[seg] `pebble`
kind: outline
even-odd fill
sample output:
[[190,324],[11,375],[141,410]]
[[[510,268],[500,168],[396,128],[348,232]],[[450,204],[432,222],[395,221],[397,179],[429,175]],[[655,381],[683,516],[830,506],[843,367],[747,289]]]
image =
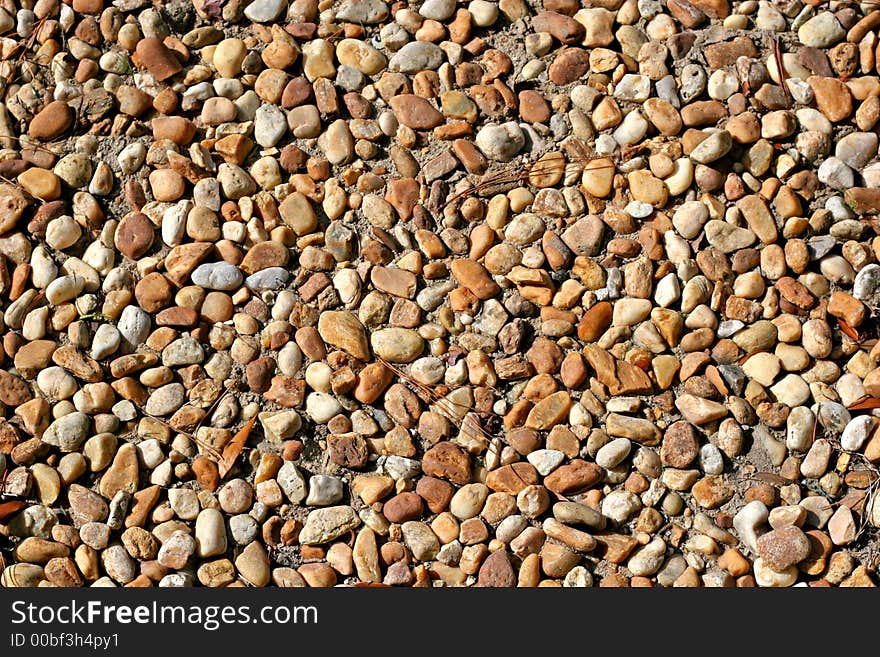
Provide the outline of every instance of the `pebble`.
[[421,355],[424,349],[424,341],[416,332],[406,329],[390,328],[372,332],[370,339],[371,347],[377,355],[391,362],[398,363],[406,363],[411,362]]
[[269,267],[248,276],[244,281],[244,285],[248,288],[255,291],[278,290],[284,287],[290,277],[290,273],[287,269],[280,267]]
[[324,475],[315,475],[309,481],[309,493],[305,503],[309,506],[327,506],[341,502],[343,495],[343,485],[341,480],[337,477]]
[[759,587],[788,587],[794,584],[797,579],[798,571],[797,566],[791,566],[779,572],[770,567],[763,559],[759,558],[754,561],[754,574],[755,580]]
[[645,136],[650,126],[647,120],[637,110],[627,115],[621,123],[615,130],[612,135],[613,139],[621,146],[627,146],[635,144],[641,141]]
[[388,63],[388,70],[401,73],[416,73],[420,71],[437,69],[446,59],[446,55],[442,49],[433,43],[422,41],[413,41],[405,45],[395,53]]
[[828,532],[832,542],[836,545],[847,545],[851,543],[855,540],[856,532],[856,524],[851,510],[846,506],[840,506],[834,513],[828,522]]
[[328,543],[351,529],[355,529],[362,523],[351,507],[345,506],[335,506],[326,508],[317,509],[310,511],[299,537],[301,543],[309,545]]
[[733,525],[741,541],[754,553],[758,553],[758,547],[759,529],[767,520],[769,516],[769,512],[765,504],[759,500],[753,500],[742,507],[734,517]]
[[828,48],[843,40],[846,35],[844,28],[833,14],[829,12],[821,12],[803,23],[798,29],[798,38],[806,46],[817,48]]
[[482,128],[476,135],[475,144],[488,158],[503,162],[509,162],[525,145],[525,137],[521,128],[513,122],[510,122],[498,125],[488,125]]
[[187,336],[178,339],[170,343],[162,352],[162,362],[164,366],[169,367],[201,363],[204,359],[204,351],[201,345],[192,338]]
[[285,0],[257,0],[247,5],[244,10],[245,17],[254,22],[261,23],[269,23],[279,18],[283,12],[287,9],[289,3]]
[[193,283],[202,287],[218,290],[231,290],[236,289],[242,284],[243,276],[240,270],[233,265],[223,262],[207,263],[200,265],[192,272],[191,276]]
[[148,414],[158,416],[169,415],[181,407],[185,400],[185,389],[180,383],[171,383],[156,389],[150,396],[144,408]]
[[658,537],[653,539],[646,545],[637,549],[627,562],[627,567],[633,575],[645,577],[655,574],[660,568],[665,557],[666,549],[666,544],[664,540]]
[[528,454],[527,459],[536,469],[541,476],[546,476],[562,463],[565,457],[563,452],[556,450],[537,450]]
[[677,209],[672,219],[673,223],[677,232],[683,237],[687,239],[693,239],[698,234],[709,218],[709,211],[706,205],[697,201],[691,201],[685,203]]
[[644,102],[650,97],[651,85],[651,81],[649,77],[645,75],[626,74],[615,86],[614,91],[614,97],[622,101],[637,102]]
[[336,13],[337,18],[350,22],[370,24],[374,24],[382,21],[388,17],[389,13],[389,7],[383,0],[345,0]]
[[342,411],[342,407],[338,401],[331,395],[321,392],[316,392],[308,395],[306,399],[306,412],[314,421],[322,424],[327,422],[333,417]]
[[330,124],[327,129],[319,138],[318,144],[329,161],[333,164],[342,164],[350,161],[354,153],[354,141],[347,124],[341,120],[337,120]]
[[149,36],[138,41],[136,49],[137,57],[149,71],[152,76],[160,82],[172,77],[182,70],[182,65],[171,49],[167,47],[163,41],[153,36]]
[[235,566],[243,579],[253,586],[258,587],[262,587],[269,583],[270,577],[270,568],[269,557],[265,549],[261,543],[257,542],[251,542],[244,549],[235,560]]
[[848,451],[859,451],[867,440],[875,426],[875,422],[873,418],[869,416],[859,416],[854,418],[848,423],[841,436],[841,446]]
[[427,524],[416,521],[407,521],[401,526],[404,542],[412,553],[414,558],[421,561],[430,561],[436,557],[440,547],[439,541],[437,537]]
[[195,551],[196,546],[194,538],[190,534],[177,530],[166,539],[159,551],[157,559],[161,565],[174,570],[182,569]]
[[41,438],[43,442],[56,447],[63,452],[75,452],[85,440],[91,423],[87,415],[79,412],[72,412],[52,422],[46,429]]
[[148,335],[151,324],[151,320],[149,315],[138,307],[129,305],[124,308],[117,323],[117,329],[121,336],[123,341],[129,349],[133,350],[145,341]]
[[229,532],[231,537],[236,544],[240,546],[250,544],[256,539],[259,529],[257,522],[252,516],[244,514],[233,515],[229,520]]
[[761,559],[776,572],[784,572],[790,567],[798,564],[809,556],[811,550],[810,543],[806,535],[799,528],[789,525],[768,532],[757,539],[757,548]]
[[722,130],[712,133],[695,148],[690,154],[691,159],[701,164],[709,164],[719,159],[728,153],[732,147],[732,138],[729,132],[725,130]]
[[29,123],[28,132],[30,136],[42,141],[50,141],[59,137],[72,125],[74,118],[74,111],[65,101],[57,100],[49,103],[38,112]]
[[136,563],[127,553],[122,545],[112,545],[101,552],[101,561],[103,568],[106,573],[112,580],[121,584],[126,584],[135,579],[136,567]]

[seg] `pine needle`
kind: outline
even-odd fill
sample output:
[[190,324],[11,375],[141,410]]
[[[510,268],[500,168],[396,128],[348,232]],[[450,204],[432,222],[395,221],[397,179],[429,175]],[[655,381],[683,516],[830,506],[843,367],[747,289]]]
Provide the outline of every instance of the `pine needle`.
[[143,415],[167,427],[173,431],[188,438],[194,442],[200,447],[205,450],[212,459],[218,462],[222,459],[222,454],[212,445],[200,439],[193,433],[189,433],[172,427],[168,422],[147,413],[144,408],[137,407]]
[[[451,196],[440,206],[441,210],[451,204],[480,192],[488,188],[503,184],[528,180],[532,175],[540,175],[557,171],[561,166],[564,176],[565,162],[552,161],[540,163],[515,163],[500,171],[483,178],[482,180]],[[579,152],[576,156],[569,155],[573,162],[585,167],[592,162],[602,158],[597,158],[589,154],[586,147],[580,140],[573,139],[569,142],[571,146],[570,150],[575,150]],[[606,164],[599,166],[591,167],[589,171],[598,171],[610,169],[616,169],[616,164]]]
[[[465,422],[464,417],[471,409],[467,406],[441,395],[430,387],[415,380],[411,375],[382,358],[377,356],[377,361],[413,386],[426,403],[433,404],[447,420],[451,422],[460,432],[480,443],[484,443],[484,448],[495,456],[499,456],[493,441],[495,436],[484,429],[475,421]],[[462,414],[457,409],[465,409]]]

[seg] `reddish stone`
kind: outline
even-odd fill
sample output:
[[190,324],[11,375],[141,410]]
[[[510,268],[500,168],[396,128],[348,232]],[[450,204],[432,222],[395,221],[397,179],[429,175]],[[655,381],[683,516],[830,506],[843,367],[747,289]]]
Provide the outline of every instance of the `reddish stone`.
[[62,135],[71,125],[74,119],[74,114],[72,109],[66,102],[58,100],[49,103],[32,119],[28,127],[28,133],[33,137],[42,141],[49,141]]
[[478,572],[477,587],[505,587],[507,588],[516,586],[516,577],[507,551],[503,549],[499,549],[489,555],[482,564]]
[[528,462],[516,462],[499,468],[490,472],[486,481],[487,486],[495,491],[504,492],[515,495],[527,487],[539,483],[538,471]]
[[174,52],[166,46],[159,38],[143,38],[139,40],[136,49],[136,55],[140,65],[146,67],[153,76],[160,81],[168,79],[182,70],[182,66]]
[[604,469],[596,464],[577,459],[558,468],[544,479],[544,484],[547,488],[560,495],[569,495],[583,491],[592,487],[601,481],[604,476]]
[[422,468],[425,473],[431,476],[447,479],[454,483],[462,485],[470,483],[470,457],[462,448],[448,441],[439,443],[428,450],[424,455],[422,461]]
[[167,326],[187,328],[193,327],[197,324],[198,318],[198,312],[191,308],[181,307],[174,307],[164,309],[157,314],[155,319],[158,326]]
[[699,441],[692,425],[686,421],[682,420],[671,424],[664,435],[660,453],[661,459],[664,464],[673,468],[684,469],[695,459],[699,451]]
[[19,377],[4,370],[0,370],[0,402],[10,407],[16,407],[31,399],[33,396],[27,383]]
[[348,433],[349,434],[336,435],[332,434],[328,437],[327,442],[330,459],[333,463],[349,468],[356,469],[364,467],[367,463],[368,457],[367,445],[364,439],[356,434]]
[[568,16],[552,11],[544,11],[539,13],[532,18],[532,27],[535,32],[547,32],[564,44],[569,45],[573,45],[579,43],[585,35],[585,29],[583,25],[576,20]]
[[245,371],[247,383],[251,391],[258,394],[266,392],[269,388],[270,384],[270,379],[275,369],[275,363],[274,359],[267,357],[261,357],[247,364]]
[[577,81],[590,71],[589,54],[587,50],[580,48],[562,48],[557,54],[549,68],[549,78],[554,84],[563,86]]
[[154,239],[154,227],[151,221],[145,214],[137,212],[128,215],[122,219],[116,231],[114,241],[116,248],[127,257],[134,260],[145,254],[152,244]]
[[533,90],[525,90],[519,93],[519,107],[520,115],[524,121],[531,123],[546,123],[549,119],[551,115],[551,110],[550,106],[541,94]]
[[585,312],[578,326],[578,338],[586,342],[595,342],[611,325],[613,313],[613,308],[612,304],[606,301],[600,301]]
[[427,130],[442,124],[444,120],[443,114],[438,110],[426,99],[410,94],[400,94],[390,99],[390,105],[400,123],[410,128],[418,130]]
[[398,494],[386,502],[383,508],[383,513],[390,522],[398,523],[402,523],[409,520],[415,520],[421,516],[423,509],[423,504],[422,499],[418,494],[411,492],[403,492]]
[[433,477],[426,476],[421,478],[416,486],[416,493],[424,499],[432,513],[440,513],[447,508],[455,491],[454,487],[447,482]]

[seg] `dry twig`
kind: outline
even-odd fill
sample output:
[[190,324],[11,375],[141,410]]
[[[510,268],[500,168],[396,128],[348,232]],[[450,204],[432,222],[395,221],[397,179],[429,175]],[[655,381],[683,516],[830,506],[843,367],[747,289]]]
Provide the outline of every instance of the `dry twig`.
[[780,86],[787,101],[790,104],[792,100],[789,89],[786,84],[787,76],[780,44],[778,38],[771,35],[770,40],[772,50],[779,74]]

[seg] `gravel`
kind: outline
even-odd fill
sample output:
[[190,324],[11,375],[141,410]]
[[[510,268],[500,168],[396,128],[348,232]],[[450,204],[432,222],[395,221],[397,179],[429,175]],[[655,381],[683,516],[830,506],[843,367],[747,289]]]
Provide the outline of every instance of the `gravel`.
[[[880,305],[877,10],[864,5],[798,6],[749,0],[635,1],[593,3],[429,0],[413,7],[376,0],[195,2],[145,10],[137,3],[44,0],[0,13],[7,49],[0,115],[0,306],[3,334],[0,368],[0,501],[21,500],[2,520],[3,586],[346,586],[364,582],[394,586],[874,586],[877,550],[880,376],[876,312]],[[50,66],[33,66],[59,49]]]

